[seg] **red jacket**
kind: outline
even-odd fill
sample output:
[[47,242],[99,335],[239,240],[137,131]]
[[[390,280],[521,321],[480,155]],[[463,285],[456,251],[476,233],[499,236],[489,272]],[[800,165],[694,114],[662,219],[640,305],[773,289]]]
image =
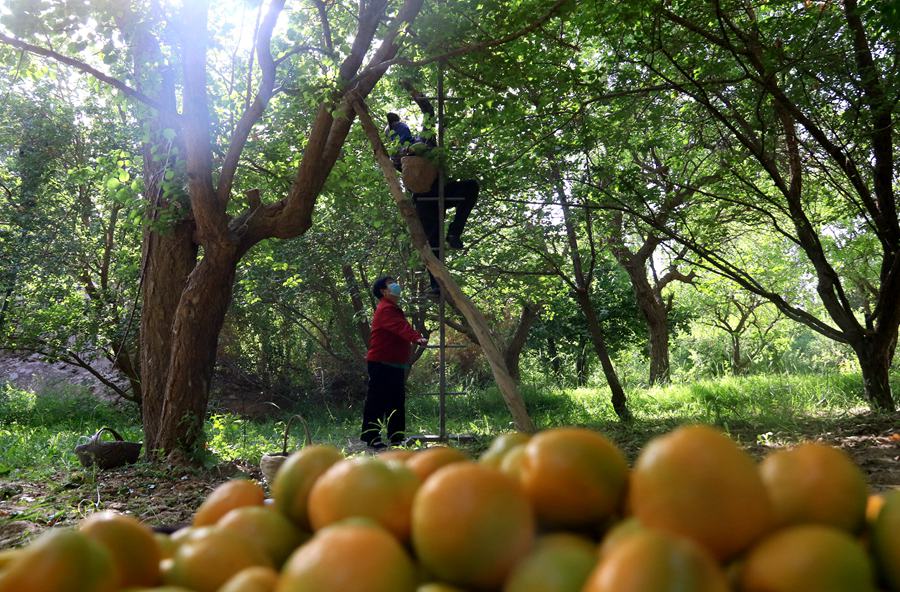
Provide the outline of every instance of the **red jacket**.
[[372,362],[382,362],[394,364],[407,364],[410,357],[410,344],[422,338],[422,335],[413,329],[398,306],[387,298],[381,298],[378,303],[373,317],[368,350],[366,360]]

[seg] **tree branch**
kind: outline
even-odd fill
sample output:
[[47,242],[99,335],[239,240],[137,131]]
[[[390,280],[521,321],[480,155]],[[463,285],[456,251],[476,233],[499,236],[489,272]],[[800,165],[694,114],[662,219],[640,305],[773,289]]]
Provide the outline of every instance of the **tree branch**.
[[0,33],[0,42],[37,55],[68,65],[88,74],[120,91],[125,95],[159,111],[164,111],[164,106],[160,103],[128,85],[124,82],[102,72],[82,61],[61,54],[55,51],[34,45],[18,39]]

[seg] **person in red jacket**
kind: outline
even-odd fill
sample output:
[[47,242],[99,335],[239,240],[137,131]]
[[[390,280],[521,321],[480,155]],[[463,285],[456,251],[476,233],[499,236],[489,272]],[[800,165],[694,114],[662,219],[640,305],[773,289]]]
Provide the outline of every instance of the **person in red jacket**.
[[381,425],[386,425],[390,443],[401,444],[405,435],[405,373],[409,363],[411,344],[427,345],[427,339],[414,330],[397,304],[402,289],[392,276],[379,277],[373,284],[372,293],[378,301],[373,318],[366,358],[369,378],[368,389],[364,407],[361,439],[369,446],[377,449],[387,447],[380,437]]

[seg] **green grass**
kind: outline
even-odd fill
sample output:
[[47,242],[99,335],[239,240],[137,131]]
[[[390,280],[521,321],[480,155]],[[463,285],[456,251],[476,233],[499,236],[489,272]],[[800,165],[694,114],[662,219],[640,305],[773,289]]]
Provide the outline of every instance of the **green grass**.
[[[747,423],[785,427],[804,418],[839,416],[863,410],[861,378],[857,375],[835,373],[827,375],[763,375],[721,378],[648,389],[636,389],[628,393],[630,407],[637,421],[631,426],[621,426],[613,412],[607,387],[566,389],[524,384],[522,393],[535,424],[540,428],[562,425],[585,425],[617,433],[651,429],[656,430],[688,421],[723,425]],[[72,389],[39,395],[0,384],[0,477],[36,477],[79,466],[73,450],[83,437],[106,425],[115,428],[128,440],[142,440],[139,417],[134,406],[109,404]],[[240,459],[255,463],[264,453],[279,451],[288,413],[279,411],[277,416],[267,420],[251,420],[229,413],[212,413],[205,426],[209,464]],[[484,446],[493,435],[514,429],[508,412],[496,387],[466,395],[447,398],[447,432],[474,434]],[[363,403],[346,406],[331,406],[320,403],[300,404],[295,411],[307,418],[313,441],[344,447],[357,439]],[[412,395],[408,397],[407,420],[409,433],[438,433],[438,398]],[[296,422],[289,439],[289,449],[295,449],[303,443],[303,430]]]

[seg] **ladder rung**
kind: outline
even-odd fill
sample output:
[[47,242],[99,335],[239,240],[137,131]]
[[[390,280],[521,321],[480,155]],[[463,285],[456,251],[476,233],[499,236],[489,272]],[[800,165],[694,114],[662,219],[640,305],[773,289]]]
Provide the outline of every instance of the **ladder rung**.
[[[451,348],[465,348],[469,346],[463,344],[444,344],[444,349]],[[427,348],[439,349],[441,348],[440,344],[432,345],[431,344],[424,346]]]
[[[450,396],[456,396],[468,394],[464,391],[449,391],[444,393],[445,395]],[[421,393],[421,396],[439,396],[441,392],[432,392],[430,393]]]

